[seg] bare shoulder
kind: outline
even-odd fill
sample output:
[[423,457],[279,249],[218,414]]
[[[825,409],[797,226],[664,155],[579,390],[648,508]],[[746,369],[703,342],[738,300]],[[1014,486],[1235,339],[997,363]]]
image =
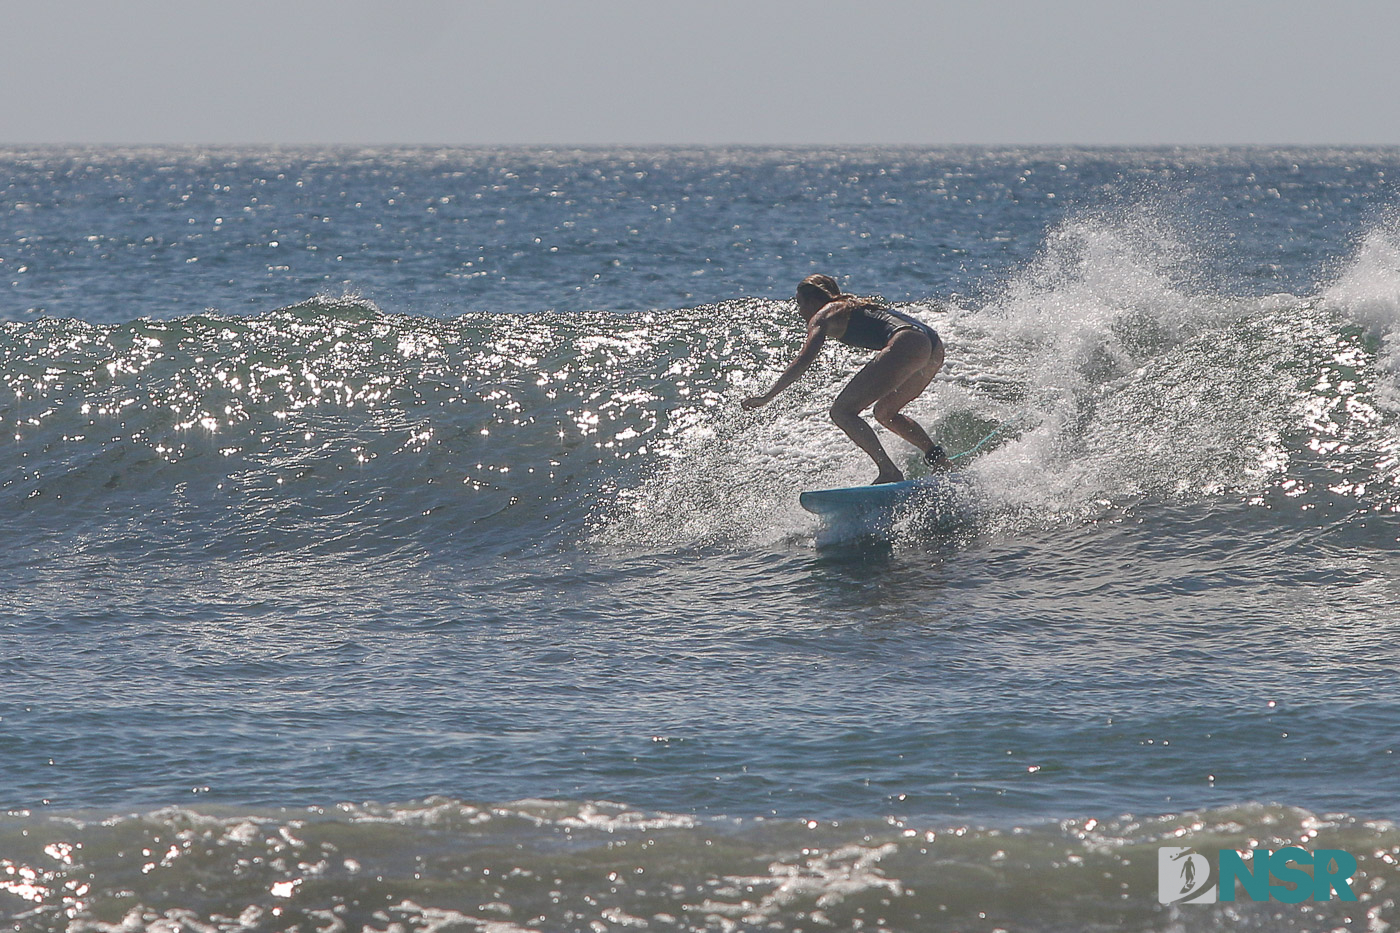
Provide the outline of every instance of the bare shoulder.
[[811,328],[822,328],[831,336],[839,339],[843,334],[849,322],[851,313],[859,306],[859,302],[852,299],[841,298],[830,302],[823,306],[811,320],[810,324]]

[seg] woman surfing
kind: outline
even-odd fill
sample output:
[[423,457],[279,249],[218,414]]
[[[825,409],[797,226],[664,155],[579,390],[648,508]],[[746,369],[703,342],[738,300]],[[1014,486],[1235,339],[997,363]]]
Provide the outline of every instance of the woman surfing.
[[874,431],[860,414],[872,404],[875,420],[923,452],[927,463],[935,470],[953,469],[942,447],[934,443],[920,425],[901,410],[924,391],[944,363],[945,348],[936,331],[916,319],[868,300],[842,293],[834,278],[816,273],[801,281],[796,291],[797,310],[807,323],[807,335],[801,350],[767,393],[743,400],[742,407],[748,411],[763,406],[796,381],[815,360],[828,337],[849,345],[878,352],[844,387],[830,407],[830,417],[875,463],[879,472],[872,485],[903,481],[904,475],[887,454]]

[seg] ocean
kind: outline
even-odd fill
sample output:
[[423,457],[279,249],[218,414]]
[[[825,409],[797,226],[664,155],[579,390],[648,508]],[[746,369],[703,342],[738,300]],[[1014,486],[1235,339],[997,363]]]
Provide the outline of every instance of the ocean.
[[[1400,688],[1400,187],[1400,149],[185,149],[0,149],[0,916],[7,931],[251,931],[1025,931],[1387,930],[1400,923]],[[805,489],[868,483],[874,467],[828,420],[827,405],[869,354],[833,344],[797,385],[755,413],[738,402],[769,387],[803,340],[791,293],[813,271],[930,323],[948,344],[947,366],[909,410],[959,459],[965,480],[937,509],[909,509],[882,532],[826,543],[796,497]],[[1352,899],[1161,904],[1159,848],[1344,850],[1357,860]],[[881,431],[897,461],[917,474],[918,453]]]

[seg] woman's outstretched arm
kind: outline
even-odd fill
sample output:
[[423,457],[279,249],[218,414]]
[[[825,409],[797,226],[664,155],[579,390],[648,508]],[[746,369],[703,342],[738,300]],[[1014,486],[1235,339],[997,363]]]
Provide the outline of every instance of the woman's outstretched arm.
[[772,388],[764,395],[747,398],[741,404],[745,410],[751,410],[765,405],[780,393],[799,379],[815,360],[827,336],[829,321],[819,316],[813,318],[809,326],[804,344],[798,354],[776,381]]

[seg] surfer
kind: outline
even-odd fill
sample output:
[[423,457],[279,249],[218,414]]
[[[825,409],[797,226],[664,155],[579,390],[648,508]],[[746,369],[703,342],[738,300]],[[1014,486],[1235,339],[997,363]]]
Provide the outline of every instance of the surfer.
[[869,300],[842,293],[837,282],[829,276],[815,273],[799,283],[796,294],[798,311],[807,323],[807,336],[799,353],[766,394],[745,399],[741,406],[748,411],[765,405],[799,378],[810,367],[828,337],[856,347],[879,351],[840,392],[830,408],[831,419],[875,462],[879,472],[872,485],[903,481],[904,475],[887,454],[873,429],[860,415],[872,404],[875,420],[924,453],[925,460],[934,470],[945,471],[953,467],[942,447],[934,443],[918,423],[900,411],[923,392],[944,363],[945,348],[936,331],[916,319]]

